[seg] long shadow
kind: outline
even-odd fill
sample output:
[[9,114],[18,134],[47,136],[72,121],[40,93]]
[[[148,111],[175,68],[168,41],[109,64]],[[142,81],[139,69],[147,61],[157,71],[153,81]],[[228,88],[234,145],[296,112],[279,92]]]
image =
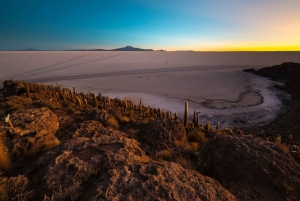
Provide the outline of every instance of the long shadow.
[[151,69],[137,70],[123,71],[119,71],[103,73],[93,73],[79,74],[62,76],[58,76],[48,77],[33,79],[28,79],[28,81],[37,82],[50,82],[66,80],[84,79],[89,78],[103,77],[114,76],[132,75],[137,74],[145,74],[156,73],[177,72],[200,71],[208,70],[227,69],[245,69],[245,66],[226,66],[220,67],[206,66],[203,66],[199,67],[181,67],[169,68]]
[[91,61],[80,63],[68,66],[63,67],[50,70],[38,73],[25,76],[21,77],[22,78],[24,79],[25,78],[37,75],[41,75],[42,74],[51,72],[64,69],[70,68],[72,67],[81,65],[90,63],[98,61],[107,59],[115,57],[126,54],[127,53],[121,53],[123,54],[119,54],[108,57],[103,58]]

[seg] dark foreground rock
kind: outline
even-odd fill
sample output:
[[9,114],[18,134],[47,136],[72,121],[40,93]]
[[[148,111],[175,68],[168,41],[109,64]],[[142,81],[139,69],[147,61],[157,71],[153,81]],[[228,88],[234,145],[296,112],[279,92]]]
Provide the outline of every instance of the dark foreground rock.
[[200,171],[204,174],[216,179],[226,188],[230,191],[237,197],[242,200],[298,200],[300,196],[300,165],[296,162],[292,156],[286,153],[276,144],[262,140],[263,139],[247,136],[238,137],[236,136],[228,136],[226,137],[221,137],[210,140],[201,153],[201,158],[198,163]]
[[[90,138],[82,137],[78,137],[60,145],[51,151],[49,151],[38,158],[34,164],[26,170],[25,175],[36,175],[31,178],[32,186],[38,185],[41,192],[47,192],[48,196],[57,199],[57,197],[53,196],[52,191],[59,192],[61,186],[66,196],[70,196],[74,199],[85,200],[236,200],[236,198],[216,181],[197,172],[192,170],[186,170],[176,163],[170,162],[156,162],[150,159],[138,145],[137,141],[121,136],[117,133],[95,129],[95,135],[89,134]],[[40,194],[36,196],[36,200],[44,194]]]

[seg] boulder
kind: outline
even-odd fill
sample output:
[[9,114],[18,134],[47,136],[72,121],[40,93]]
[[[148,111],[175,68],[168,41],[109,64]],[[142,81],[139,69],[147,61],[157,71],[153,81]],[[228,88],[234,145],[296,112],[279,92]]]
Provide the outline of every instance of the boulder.
[[9,128],[8,130],[9,140],[6,141],[10,150],[13,159],[18,158],[24,154],[27,155],[34,155],[42,151],[45,151],[60,143],[59,142],[55,135],[59,127],[58,117],[49,109],[44,107],[45,108],[37,108],[23,109],[11,115],[10,119],[14,128]]
[[[119,133],[97,131],[94,136],[84,137],[77,137],[62,144],[42,155],[30,166],[26,170],[26,175],[36,175],[30,179],[33,186],[39,185],[40,192],[35,194],[37,200],[45,196],[41,193],[47,192],[48,199],[59,199],[63,194],[63,199],[100,200],[208,200],[237,200],[234,196],[213,179],[202,175],[196,171],[183,169],[179,164],[171,162],[157,162],[150,159],[138,145],[137,141],[120,135]],[[101,128],[102,131],[106,130]]]
[[300,174],[299,172],[300,166],[291,155],[282,150],[280,146],[271,142],[268,142],[258,138],[247,136],[243,136],[239,137],[235,136],[229,136],[225,137],[220,137],[210,140],[202,150],[198,164],[200,172],[217,180],[234,195],[241,200],[297,200],[300,196]]

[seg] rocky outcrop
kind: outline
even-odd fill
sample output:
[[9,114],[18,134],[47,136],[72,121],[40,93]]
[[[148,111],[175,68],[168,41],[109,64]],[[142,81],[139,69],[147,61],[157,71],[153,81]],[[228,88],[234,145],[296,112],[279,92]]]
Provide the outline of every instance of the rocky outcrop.
[[258,138],[247,136],[238,137],[234,136],[228,136],[226,137],[221,137],[210,140],[201,153],[201,156],[198,162],[198,167],[202,173],[216,179],[226,188],[234,194],[234,195],[242,200],[297,200],[300,196],[300,174],[299,172],[300,166],[291,155],[286,153],[277,145],[271,142],[268,142]]
[[10,118],[12,123],[13,127],[8,129],[8,133],[10,140],[6,141],[11,152],[12,158],[17,158],[23,155],[34,155],[39,152],[47,150],[56,145],[60,143],[55,136],[59,126],[58,118],[52,111],[46,108],[32,108],[30,109],[24,109],[12,114]]
[[4,85],[2,94],[5,96],[20,95],[21,93],[25,93],[26,92],[25,88],[25,84],[21,82],[18,82],[10,80],[6,80],[5,82],[4,80],[3,87]]
[[[61,186],[65,196],[73,199],[78,198],[82,200],[236,200],[234,196],[221,186],[217,181],[192,170],[186,170],[176,163],[170,162],[156,162],[149,158],[138,145],[137,141],[121,136],[117,133],[112,132],[100,133],[98,132],[88,138],[84,137],[78,137],[62,144],[44,154],[36,160],[35,164],[30,166],[26,171],[26,175],[32,175],[33,172],[36,176],[31,178],[32,185],[39,185],[40,192],[48,192],[48,197],[52,196],[52,190],[57,192]],[[36,195],[37,199],[43,195]]]
[[152,121],[149,123],[143,128],[141,130],[138,135],[138,140],[142,143],[142,147],[145,152],[149,154],[153,154],[156,152],[164,150],[170,150],[174,148],[174,147],[179,145],[175,145],[175,139],[180,145],[184,145],[187,143],[186,132],[185,128],[183,124],[178,122],[175,122],[169,119],[157,119],[159,120]]

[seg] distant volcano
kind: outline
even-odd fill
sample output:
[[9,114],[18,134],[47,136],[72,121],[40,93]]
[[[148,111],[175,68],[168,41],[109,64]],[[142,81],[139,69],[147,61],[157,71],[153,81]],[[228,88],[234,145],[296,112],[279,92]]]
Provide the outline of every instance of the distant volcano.
[[115,48],[117,49],[112,49],[112,51],[153,51],[153,49],[145,49],[137,48],[130,46],[125,46],[127,47]]

